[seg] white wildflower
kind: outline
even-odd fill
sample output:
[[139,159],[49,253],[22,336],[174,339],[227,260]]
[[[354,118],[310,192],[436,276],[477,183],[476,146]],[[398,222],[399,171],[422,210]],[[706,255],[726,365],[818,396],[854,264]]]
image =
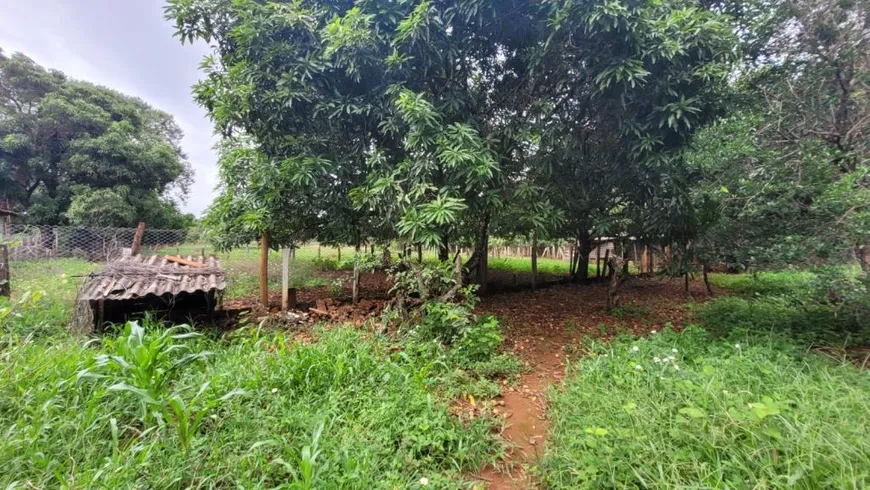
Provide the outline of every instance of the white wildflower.
[[653,359],[655,363],[659,363],[661,362],[661,358],[657,357],[653,357],[655,358]]
[[656,334],[657,332],[657,330],[653,330],[652,329],[651,334]]
[[676,348],[672,348],[671,352],[672,351],[674,353],[678,353],[678,350]]
[[271,390],[271,394],[272,392],[273,394],[278,392],[279,391],[278,388],[274,388]]
[[636,365],[635,364],[634,369],[639,371],[643,370],[642,366],[640,365]]
[[639,347],[637,346],[633,346],[632,349],[633,352],[635,352],[639,351]]
[[673,367],[673,368],[675,371],[679,371],[680,369],[679,365],[674,364]]
[[675,359],[675,357],[673,356],[668,356],[668,358],[666,358],[670,361],[674,361]]
[[424,477],[421,477],[419,481],[419,484],[422,486],[428,486],[429,484],[429,482],[428,478]]

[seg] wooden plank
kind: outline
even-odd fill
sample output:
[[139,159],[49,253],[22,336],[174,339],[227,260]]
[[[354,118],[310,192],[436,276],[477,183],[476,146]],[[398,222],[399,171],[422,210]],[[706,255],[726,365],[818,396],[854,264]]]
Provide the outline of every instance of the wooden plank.
[[184,265],[193,267],[202,268],[206,266],[204,263],[185,259],[181,257],[169,255],[164,258],[169,262],[177,263],[181,265]]

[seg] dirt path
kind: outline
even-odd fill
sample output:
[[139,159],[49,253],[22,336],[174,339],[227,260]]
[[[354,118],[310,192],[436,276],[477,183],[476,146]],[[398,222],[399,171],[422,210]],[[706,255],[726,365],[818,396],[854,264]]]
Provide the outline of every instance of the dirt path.
[[[545,450],[549,425],[546,395],[550,386],[561,381],[565,374],[565,359],[570,349],[581,345],[582,337],[607,338],[623,333],[642,336],[663,328],[668,321],[676,328],[682,328],[689,314],[685,306],[687,300],[680,282],[655,279],[639,279],[627,284],[623,292],[624,312],[615,316],[605,312],[606,292],[600,285],[560,285],[545,289],[495,295],[484,299],[478,312],[496,315],[505,327],[507,346],[529,364],[529,370],[521,377],[516,385],[505,390],[499,409],[508,415],[502,436],[512,446],[506,457],[498,466],[482,470],[476,477],[490,490],[528,489],[536,487],[535,471],[528,471],[538,463]],[[693,283],[691,287],[692,298],[704,300],[703,285]]]

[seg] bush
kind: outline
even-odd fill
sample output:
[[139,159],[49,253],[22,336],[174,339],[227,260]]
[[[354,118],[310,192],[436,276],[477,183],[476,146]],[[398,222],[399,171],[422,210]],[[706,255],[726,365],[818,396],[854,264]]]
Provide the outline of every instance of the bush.
[[700,328],[690,327],[681,333],[665,332],[646,340],[616,342],[610,346],[596,344],[572,366],[563,386],[551,396],[552,435],[542,467],[548,488],[860,488],[870,486],[870,440],[866,436],[870,423],[870,377],[848,365],[838,366],[817,355],[801,359],[791,356],[797,347],[774,339],[746,345],[714,340]]

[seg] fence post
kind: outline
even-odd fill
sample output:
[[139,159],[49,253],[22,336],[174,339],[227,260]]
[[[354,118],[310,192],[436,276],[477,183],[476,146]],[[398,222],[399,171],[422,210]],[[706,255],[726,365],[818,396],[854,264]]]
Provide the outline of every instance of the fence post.
[[145,222],[139,222],[135,233],[131,249],[131,255],[135,256],[139,255],[141,244],[143,238],[145,226]]
[[0,296],[4,296],[8,297],[11,296],[11,290],[10,277],[9,262],[8,245],[4,244],[0,244]]
[[289,272],[290,250],[289,248],[283,248],[282,251],[282,312],[287,312],[289,307]]
[[260,298],[262,306],[268,309],[269,304],[268,289],[268,266],[269,244],[269,236],[268,232],[264,232],[261,237],[260,242],[260,259],[259,282]]

